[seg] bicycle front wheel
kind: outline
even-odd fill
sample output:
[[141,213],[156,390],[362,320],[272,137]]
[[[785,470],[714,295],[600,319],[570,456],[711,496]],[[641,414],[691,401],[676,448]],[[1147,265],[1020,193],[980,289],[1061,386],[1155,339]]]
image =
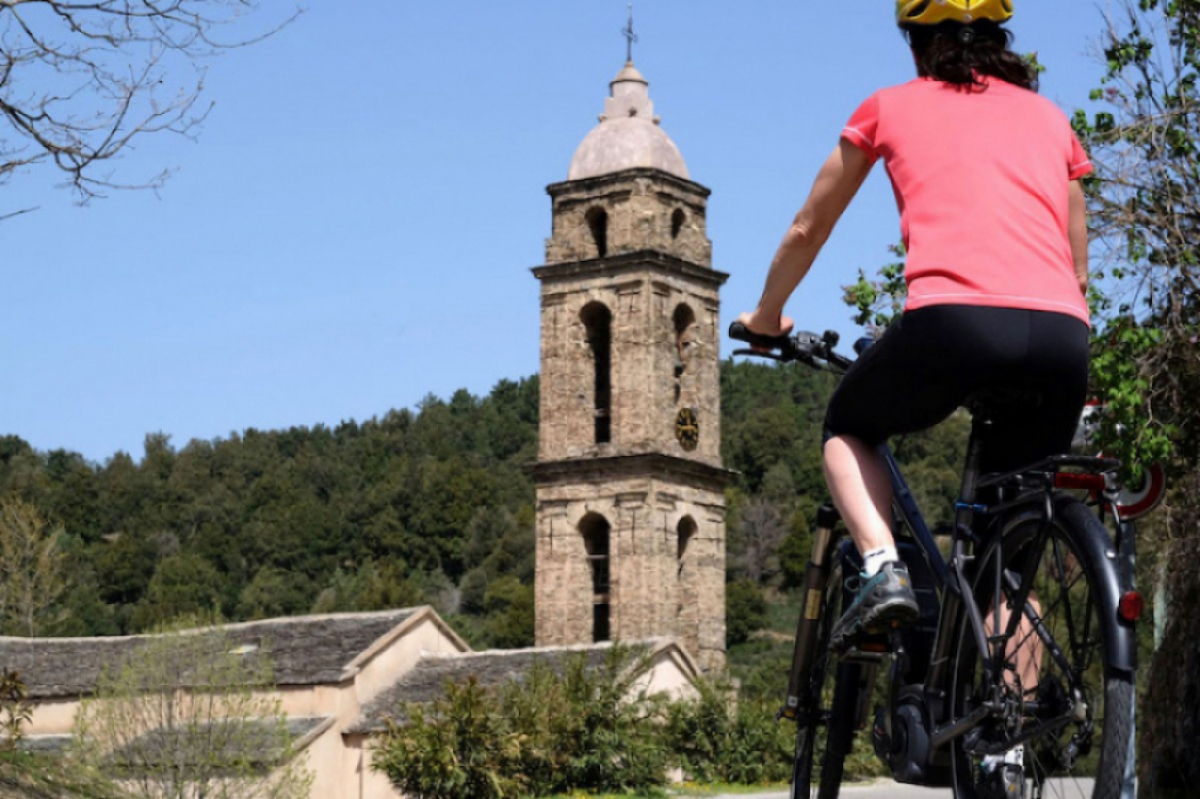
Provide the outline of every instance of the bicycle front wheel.
[[[1059,497],[1053,524],[1046,524],[1043,512],[1035,507],[1016,511],[996,524],[975,561],[971,588],[982,614],[997,666],[988,672],[971,623],[964,617],[959,629],[955,679],[951,694],[953,713],[959,719],[980,711],[985,720],[953,743],[954,795],[960,799],[987,799],[998,794],[998,759],[1019,744],[1024,747],[1022,771],[1016,772],[1023,781],[1022,799],[1119,799],[1132,726],[1133,676],[1109,662],[1107,654],[1118,629],[1115,613],[1100,587],[1114,566],[1086,542],[1108,533],[1094,514],[1074,498]],[[1024,596],[1024,609],[1009,609]]]
[[[839,564],[834,565],[822,600],[816,644],[816,654],[810,675],[804,709],[797,719],[797,737],[789,799],[837,799],[842,778],[844,761],[853,743],[855,714],[858,698],[860,664],[840,663],[830,650],[831,629],[843,610],[843,574]],[[812,784],[817,761],[821,763],[818,784]]]

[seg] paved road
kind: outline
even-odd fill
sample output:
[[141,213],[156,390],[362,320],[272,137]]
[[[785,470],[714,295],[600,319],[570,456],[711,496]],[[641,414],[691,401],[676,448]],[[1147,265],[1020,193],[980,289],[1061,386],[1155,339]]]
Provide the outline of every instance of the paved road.
[[[883,781],[869,786],[843,786],[839,794],[846,799],[949,799],[952,795],[950,789],[926,789]],[[787,792],[766,792],[755,794],[745,794],[738,796],[724,794],[711,799],[787,799]]]
[[[922,788],[881,781],[873,785],[861,786],[844,786],[840,792],[840,797],[847,799],[951,799],[952,793],[950,789],[934,789]],[[1089,779],[1067,785],[1049,785],[1046,793],[1047,799],[1085,799],[1091,797],[1093,784]],[[787,799],[787,792],[766,792],[757,794],[727,795],[714,797],[711,799]]]

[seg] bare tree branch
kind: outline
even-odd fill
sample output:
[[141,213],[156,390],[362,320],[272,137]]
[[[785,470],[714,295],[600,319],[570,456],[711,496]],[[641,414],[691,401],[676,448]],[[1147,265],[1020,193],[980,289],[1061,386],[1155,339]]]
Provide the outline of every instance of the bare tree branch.
[[56,168],[81,204],[114,189],[159,188],[170,173],[165,171],[118,181],[112,169],[102,172],[100,165],[118,158],[133,141],[147,134],[169,132],[193,137],[212,106],[202,104],[206,63],[225,50],[251,45],[278,32],[302,11],[297,5],[282,16],[266,17],[259,0],[96,0],[92,2],[68,2],[64,0],[0,0],[0,186],[6,185],[15,173],[43,166]]

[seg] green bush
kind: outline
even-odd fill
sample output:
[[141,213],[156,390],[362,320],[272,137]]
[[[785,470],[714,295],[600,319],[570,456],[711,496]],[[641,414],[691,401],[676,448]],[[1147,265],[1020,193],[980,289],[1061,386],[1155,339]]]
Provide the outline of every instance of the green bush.
[[772,710],[763,699],[736,698],[729,684],[722,682],[702,682],[699,687],[699,696],[693,700],[672,703],[668,710],[665,732],[668,746],[676,756],[687,778],[700,782],[718,782],[749,785],[780,781],[788,779],[791,760],[793,729],[790,725],[776,723]]
[[[447,683],[444,696],[428,704],[407,704],[403,710],[408,722],[390,727],[377,746],[374,763],[404,795],[419,799],[513,799],[589,792],[644,795],[661,791],[671,767],[680,767],[688,779],[698,782],[757,785],[789,779],[795,728],[790,722],[776,723],[777,696],[751,683],[739,697],[728,681],[700,681],[695,699],[671,702],[635,687],[650,665],[637,648],[614,646],[598,662],[595,653],[579,652],[560,662],[542,660],[519,680],[486,687],[472,679],[463,684]],[[882,773],[865,736],[860,734],[854,754],[847,761],[847,779],[862,779]]]
[[464,684],[447,683],[445,697],[427,706],[416,704],[408,706],[409,722],[401,726],[390,726],[375,755],[375,768],[384,772],[395,786],[412,799],[451,799],[455,797],[476,797],[480,799],[501,799],[523,795],[523,786],[518,769],[520,744],[519,736],[495,709],[489,692],[473,678]]
[[726,642],[728,647],[747,641],[754,632],[766,626],[767,620],[767,604],[762,589],[755,583],[746,579],[726,584]]
[[664,700],[636,688],[637,681],[650,665],[635,649],[613,645],[599,663],[589,661],[587,652],[575,653],[556,671],[547,660],[535,665],[523,680],[485,688],[473,679],[462,685],[447,683],[444,696],[427,705],[409,704],[402,708],[408,723],[391,726],[376,748],[375,764],[401,792],[416,799],[500,799],[582,791],[630,793],[651,791],[664,785],[670,760],[661,734]]
[[37,754],[21,751],[17,748],[25,734],[24,729],[31,719],[32,705],[28,702],[27,688],[17,671],[0,668],[0,797],[19,797],[23,799],[120,799],[126,796],[107,779],[95,770],[79,762],[73,753],[58,756]]

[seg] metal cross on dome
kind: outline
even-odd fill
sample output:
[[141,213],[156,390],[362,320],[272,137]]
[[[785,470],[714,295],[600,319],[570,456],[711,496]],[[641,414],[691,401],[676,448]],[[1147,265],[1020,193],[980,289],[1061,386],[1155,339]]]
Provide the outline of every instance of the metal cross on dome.
[[622,33],[627,40],[627,61],[632,63],[632,47],[634,43],[638,41],[638,36],[634,33],[633,24],[633,4],[631,1],[628,5],[629,17],[627,27],[622,29]]

